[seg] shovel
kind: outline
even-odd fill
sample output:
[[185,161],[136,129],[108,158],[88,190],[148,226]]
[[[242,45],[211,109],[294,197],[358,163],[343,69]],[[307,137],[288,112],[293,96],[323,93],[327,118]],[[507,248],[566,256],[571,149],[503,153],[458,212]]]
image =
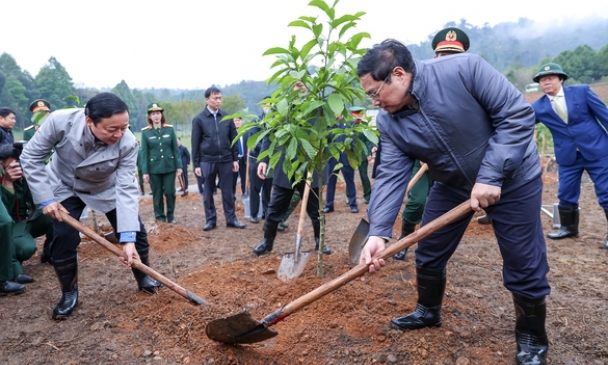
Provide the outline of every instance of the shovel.
[[311,251],[300,252],[304,222],[304,220],[307,210],[307,204],[310,191],[310,184],[305,180],[305,186],[301,203],[300,214],[296,238],[295,252],[291,253],[286,253],[283,257],[277,273],[279,279],[285,282],[286,281],[293,279],[299,276],[304,269],[311,252]]
[[249,179],[249,161],[250,157],[248,153],[247,155],[246,162],[246,171],[245,192],[242,193],[241,198],[243,203],[244,209],[244,217],[248,219],[252,217],[251,212],[250,201],[249,190],[250,192]]
[[182,197],[184,197],[188,195],[188,192],[185,186],[185,185],[182,173],[178,175],[178,179],[180,186],[180,187],[182,190],[181,198]]
[[[358,264],[361,252],[363,247],[367,241],[368,237],[369,228],[369,224],[363,217],[358,225],[349,242],[349,258],[352,264]],[[428,170],[428,166],[426,163],[422,163],[420,168],[416,174],[412,178],[409,182],[406,191],[405,196],[406,202],[410,191],[413,187],[418,181],[424,173]]]
[[[361,263],[344,274],[308,293],[283,306],[259,321],[253,318],[247,310],[235,315],[214,320],[208,323],[206,327],[206,335],[214,341],[231,344],[241,344],[261,342],[278,335],[277,331],[269,328],[299,310],[327,294],[330,293],[366,273],[369,267],[365,263]],[[373,258],[385,259],[410,246],[440,229],[472,212],[470,205],[470,199],[463,203],[390,246]]]
[[[199,305],[208,305],[209,303],[190,291],[176,284],[169,279],[145,265],[139,259],[134,259],[131,267],[137,269],[161,283],[168,288],[173,291],[189,300],[191,303]],[[123,251],[119,249],[89,228],[83,225],[78,221],[72,217],[67,212],[59,210],[62,220],[77,230],[116,255],[120,257],[124,255]]]

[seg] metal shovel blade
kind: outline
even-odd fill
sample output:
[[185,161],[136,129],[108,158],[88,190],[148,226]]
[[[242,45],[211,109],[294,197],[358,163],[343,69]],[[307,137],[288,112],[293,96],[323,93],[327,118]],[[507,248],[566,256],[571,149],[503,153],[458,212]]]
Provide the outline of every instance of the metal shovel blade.
[[363,246],[367,242],[369,235],[369,223],[365,219],[361,219],[358,225],[349,242],[349,258],[352,264],[358,264],[362,250]]
[[[279,279],[285,282],[293,279],[299,276],[303,271],[310,255],[312,251],[299,251],[299,242],[296,246],[296,251],[292,253],[286,253],[283,257],[281,261],[280,265],[278,269],[277,275]],[[297,241],[301,242],[301,236],[297,235]]]
[[244,217],[248,219],[251,218],[250,199],[249,193],[246,192],[241,195],[241,199],[243,203],[244,209]]
[[246,310],[238,314],[227,317],[214,320],[208,323],[205,330],[208,337],[213,340],[218,342],[230,344],[249,344],[264,341],[278,335],[278,332],[263,325],[264,324],[253,318],[249,312]]

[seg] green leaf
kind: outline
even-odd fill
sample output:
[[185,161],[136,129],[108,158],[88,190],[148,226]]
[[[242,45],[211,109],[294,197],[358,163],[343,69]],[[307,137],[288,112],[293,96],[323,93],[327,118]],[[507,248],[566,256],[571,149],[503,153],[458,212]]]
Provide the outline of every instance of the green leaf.
[[331,20],[333,20],[335,16],[335,13],[334,9],[330,8],[327,3],[321,0],[314,0],[309,3],[309,5],[318,7],[320,9],[324,11]]
[[275,54],[290,54],[290,53],[287,49],[280,47],[272,47],[264,52],[263,55],[263,56]]
[[296,156],[298,144],[298,140],[295,138],[291,138],[288,146],[286,150],[286,159],[292,160],[290,159],[292,159]]
[[300,52],[300,57],[302,60],[304,62],[310,51],[314,46],[318,44],[317,40],[315,39],[314,39],[310,41],[303,46]]
[[339,34],[339,38],[340,38],[344,35],[347,30],[351,28],[356,26],[356,23],[354,22],[352,22],[347,24],[340,30]]
[[374,144],[378,145],[378,138],[377,134],[372,131],[371,129],[367,128],[363,130],[363,132],[364,136],[371,142]]
[[325,105],[325,101],[319,100],[320,101],[315,101],[311,102],[308,106],[304,111],[304,114],[307,116],[320,107],[324,105]]
[[287,116],[288,108],[288,103],[286,99],[282,99],[276,104],[276,108],[279,113],[282,117],[286,117]]
[[334,93],[328,96],[328,103],[330,107],[334,114],[334,115],[338,115],[341,114],[344,109],[344,101],[341,95],[337,93]]
[[305,152],[308,158],[312,159],[316,156],[317,152],[310,142],[307,139],[303,138],[297,138],[300,143],[302,148]]
[[303,27],[307,29],[311,29],[311,26],[306,22],[302,20],[295,20],[288,24],[289,27]]
[[[312,28],[314,35],[315,39],[318,39],[320,36],[323,30],[323,24],[317,24],[312,26],[313,30]],[[319,44],[321,41],[322,40],[318,40]]]

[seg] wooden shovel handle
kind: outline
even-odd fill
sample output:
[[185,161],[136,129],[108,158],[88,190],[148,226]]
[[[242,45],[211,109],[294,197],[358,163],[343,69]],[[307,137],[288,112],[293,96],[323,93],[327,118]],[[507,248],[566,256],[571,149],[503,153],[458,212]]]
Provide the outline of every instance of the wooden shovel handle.
[[[356,266],[344,274],[308,293],[298,298],[266,317],[262,321],[266,326],[270,326],[280,321],[288,316],[329,293],[341,287],[347,283],[365,274],[368,270],[368,265],[363,263]],[[446,226],[467,214],[472,212],[470,205],[470,199],[427,224],[411,234],[398,241],[384,250],[374,257],[375,259],[379,258],[386,259]]]
[[[147,266],[138,259],[134,259],[131,267],[139,270],[161,283],[171,290],[191,301],[193,303],[199,305],[203,304],[208,305],[209,303],[190,291],[178,285],[166,277]],[[123,251],[99,235],[89,228],[85,226],[79,221],[70,216],[67,212],[60,210],[59,212],[63,221],[99,244],[112,253],[119,257],[123,257],[124,255]]]
[[418,181],[421,177],[428,169],[428,165],[425,163],[421,163],[421,167],[420,168],[417,172],[412,178],[409,182],[406,191],[405,196],[406,200],[410,191],[413,187]]
[[300,215],[298,223],[297,231],[297,235],[302,236],[304,224],[304,218],[307,212],[307,206],[311,188],[310,186],[310,182],[305,179],[304,182],[305,185],[303,195],[301,201]]

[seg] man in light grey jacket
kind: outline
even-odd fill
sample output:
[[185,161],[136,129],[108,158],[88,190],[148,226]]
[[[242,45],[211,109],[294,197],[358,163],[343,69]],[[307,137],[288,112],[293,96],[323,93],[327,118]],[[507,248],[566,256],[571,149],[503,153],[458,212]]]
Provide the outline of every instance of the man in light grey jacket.
[[522,365],[545,364],[548,347],[545,325],[546,309],[545,298],[551,291],[546,275],[549,269],[540,215],[542,183],[538,153],[532,139],[535,123],[534,111],[521,93],[502,75],[480,57],[472,54],[460,54],[422,62],[414,61],[408,49],[398,41],[388,40],[369,49],[357,66],[362,87],[375,104],[383,109],[376,117],[382,152],[369,206],[370,236],[361,255],[361,262],[368,264],[370,273],[378,271],[385,261],[372,258],[384,249],[386,240],[391,237],[393,224],[399,211],[415,159],[428,163],[430,178],[435,182],[429,193],[421,224],[425,225],[468,199],[473,211],[420,241],[416,250],[416,268],[418,288],[418,303],[414,312],[391,320],[392,327],[403,331],[442,326],[441,306],[446,284],[446,268],[472,217],[474,211],[484,209],[490,216],[503,259],[503,285],[512,292],[516,315],[517,363]]
[[[52,113],[41,128],[27,144],[21,156],[21,161],[26,178],[30,186],[35,203],[43,209],[43,213],[54,218],[54,236],[51,245],[51,258],[60,283],[63,296],[53,312],[53,319],[63,319],[71,314],[78,301],[77,249],[80,239],[78,231],[62,221],[59,211],[65,211],[78,220],[85,206],[106,214],[123,247],[124,255],[120,261],[130,266],[135,257],[148,266],[149,243],[138,213],[139,196],[135,174],[138,151],[138,146],[135,136],[128,130],[129,118],[128,107],[121,99],[111,93],[102,93],[90,99],[84,109],[64,109]],[[140,290],[153,293],[162,285],[140,271],[132,269]],[[54,153],[50,163],[44,164],[54,148]]]

